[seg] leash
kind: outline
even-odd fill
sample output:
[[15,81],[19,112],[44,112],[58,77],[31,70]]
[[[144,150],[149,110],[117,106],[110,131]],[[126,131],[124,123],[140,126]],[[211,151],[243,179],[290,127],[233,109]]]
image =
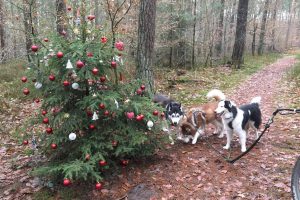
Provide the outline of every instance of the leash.
[[229,163],[233,164],[240,159],[250,152],[254,147],[260,140],[261,138],[270,127],[270,125],[274,122],[274,118],[278,113],[282,115],[286,115],[300,113],[300,109],[278,109],[274,111],[272,115],[269,119],[265,125],[264,129],[259,136],[246,151],[242,153],[236,157],[232,159],[230,159],[230,153],[228,157],[224,156],[223,154],[210,144],[206,137],[204,138],[208,145],[216,152],[221,156]]

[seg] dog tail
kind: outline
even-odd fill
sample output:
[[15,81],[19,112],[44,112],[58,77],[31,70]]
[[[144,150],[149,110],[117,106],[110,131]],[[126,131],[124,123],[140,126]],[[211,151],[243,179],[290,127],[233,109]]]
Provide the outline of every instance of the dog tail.
[[225,96],[223,92],[217,89],[212,89],[214,90],[209,91],[207,95],[208,100],[209,99],[213,99],[213,98],[218,101],[225,100]]
[[173,101],[171,98],[165,95],[161,94],[155,94],[152,100],[154,103],[157,103],[164,107],[166,107],[169,103]]
[[250,103],[253,104],[257,103],[259,105],[261,102],[261,98],[262,97],[259,96],[255,97],[252,99]]

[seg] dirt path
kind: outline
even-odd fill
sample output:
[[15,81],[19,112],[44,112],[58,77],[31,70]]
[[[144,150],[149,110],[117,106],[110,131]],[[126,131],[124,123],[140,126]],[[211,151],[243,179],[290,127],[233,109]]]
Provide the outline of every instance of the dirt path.
[[[265,135],[263,139],[247,156],[233,165],[227,163],[209,147],[207,143],[203,140],[198,141],[197,145],[175,144],[167,153],[162,155],[154,160],[147,161],[144,167],[134,167],[129,170],[128,179],[122,178],[117,179],[118,183],[109,185],[109,193],[100,196],[108,198],[120,198],[120,193],[126,194],[126,191],[142,182],[148,186],[148,190],[152,192],[154,199],[223,199],[290,199],[290,179],[292,167],[298,152],[292,146],[299,146],[300,141],[296,131],[298,127],[290,128],[283,128],[281,127],[292,126],[298,118],[294,119],[290,117],[289,122],[285,121],[271,127],[269,133]],[[284,74],[297,60],[293,57],[284,57],[255,74],[226,96],[233,100],[239,105],[249,102],[254,96],[262,96],[262,101],[263,123],[267,120],[274,110],[279,106],[284,106],[284,102],[280,102],[279,98],[284,91],[285,87],[281,82]],[[211,144],[226,155],[227,151],[223,151],[221,147],[225,144],[226,139],[218,139],[216,135],[211,135],[207,137]],[[240,147],[236,137],[233,143],[233,154],[238,154]],[[254,132],[247,143],[249,145],[254,139]]]
[[[199,140],[196,145],[178,143],[168,149],[166,153],[159,153],[154,158],[144,161],[137,161],[135,165],[130,165],[126,173],[106,182],[103,190],[98,192],[89,190],[85,199],[120,199],[135,187],[134,191],[128,195],[133,199],[140,200],[152,198],[159,200],[176,199],[180,200],[191,199],[224,199],[290,199],[290,177],[293,164],[300,149],[294,148],[300,145],[300,138],[298,134],[299,127],[294,125],[299,122],[300,118],[283,118],[271,127],[269,134],[265,135],[263,139],[247,156],[233,165],[229,164],[213,151],[204,140]],[[240,105],[248,102],[255,96],[262,96],[263,123],[278,106],[284,106],[286,97],[281,94],[287,94],[286,87],[280,80],[287,69],[291,68],[296,61],[294,57],[284,57],[255,74],[226,95]],[[31,159],[25,155],[20,155],[21,147],[13,148],[16,144],[12,141],[6,141],[7,145],[0,148],[0,199],[31,199],[34,192],[40,189],[41,185],[40,180],[29,177],[27,173],[30,167],[26,165]],[[223,151],[222,147],[227,139],[220,139],[208,132],[208,140],[213,146],[227,155],[227,151]],[[233,143],[233,154],[239,153],[240,148],[236,137]],[[248,141],[248,147],[254,138],[253,133]],[[135,198],[133,193],[137,193]]]

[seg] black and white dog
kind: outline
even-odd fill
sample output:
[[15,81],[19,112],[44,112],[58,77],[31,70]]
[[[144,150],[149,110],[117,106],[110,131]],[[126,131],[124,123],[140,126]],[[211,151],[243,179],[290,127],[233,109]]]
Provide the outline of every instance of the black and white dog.
[[259,106],[261,101],[261,97],[256,97],[251,100],[250,104],[243,105],[238,108],[233,102],[227,100],[219,102],[218,106],[215,112],[217,115],[222,117],[225,127],[227,131],[227,144],[222,148],[229,149],[232,140],[233,132],[235,132],[238,134],[242,152],[246,152],[246,142],[247,132],[250,126],[252,128],[256,131],[256,136],[258,139],[258,130],[260,125],[262,121],[261,116],[261,112]]
[[[166,110],[165,109],[165,114],[166,120],[168,120],[172,125],[177,126],[180,122],[184,116],[184,112],[181,103],[180,103],[177,102],[165,95],[160,94],[156,94],[153,99],[153,102],[157,103],[164,107]],[[168,124],[166,127],[163,127],[163,131],[169,133],[169,137],[171,141],[171,144],[174,144],[174,141],[171,135]]]

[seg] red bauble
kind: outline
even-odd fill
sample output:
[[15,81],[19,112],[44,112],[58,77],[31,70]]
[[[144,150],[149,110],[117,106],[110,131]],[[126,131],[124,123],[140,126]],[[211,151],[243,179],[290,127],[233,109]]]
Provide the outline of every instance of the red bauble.
[[111,67],[114,68],[116,68],[117,67],[117,63],[114,61],[111,62]]
[[96,182],[95,189],[99,190],[102,189],[102,184],[98,182],[97,184]]
[[98,74],[99,70],[97,68],[93,68],[92,71],[93,74],[96,75]]
[[62,58],[64,56],[63,52],[57,52],[57,58]]
[[21,81],[25,83],[26,81],[27,83],[27,76],[26,78],[25,76],[21,78]]
[[40,101],[39,97],[38,99],[37,97],[34,101],[36,102],[34,103],[39,103]]
[[94,130],[96,128],[94,124],[90,124],[89,127],[90,130]]
[[47,113],[47,111],[46,110],[42,110],[42,115],[44,115],[44,117]]
[[138,90],[136,91],[138,95],[141,95],[142,94],[142,90],[139,88],[140,89],[136,89]]
[[134,112],[127,112],[126,115],[128,119],[133,119],[135,117]]
[[107,165],[107,162],[104,160],[100,160],[99,163],[100,167],[101,165],[102,167]]
[[109,111],[107,109],[104,113],[105,116],[108,116],[109,115]]
[[153,115],[157,116],[159,113],[157,110],[154,110],[153,113]]
[[69,5],[67,8],[68,11],[71,11],[72,9]]
[[99,106],[99,108],[104,109],[105,109],[105,105],[102,103],[100,103]]
[[102,83],[106,81],[106,77],[105,76],[101,76],[100,79],[100,80]]
[[87,111],[86,112],[88,117],[92,117],[93,116],[93,112],[89,110]]
[[90,154],[86,154],[85,159],[85,160],[89,161],[87,160],[90,160]]
[[63,32],[60,32],[61,35],[66,36],[66,34],[67,34],[65,30],[61,31]]
[[124,166],[127,166],[129,164],[129,160],[121,160],[121,164]]
[[137,122],[138,121],[142,121],[143,118],[139,115],[136,117]]
[[145,90],[146,86],[145,88],[145,85],[141,85],[140,88],[141,90]]
[[57,148],[57,144],[53,143],[52,142],[51,147],[52,149],[56,149]]
[[49,79],[50,81],[54,81],[55,80],[55,76],[53,75],[49,75]]
[[64,87],[65,86],[66,87],[70,85],[70,82],[66,80],[63,82]]
[[65,178],[63,182],[64,187],[65,186],[69,186],[71,183],[71,181],[69,179]]
[[37,52],[38,50],[38,46],[34,45],[33,46],[32,44],[31,49],[33,52]]
[[91,21],[95,19],[95,15],[88,15],[88,17],[87,18]]
[[23,91],[24,95],[28,95],[30,92],[28,88],[25,88]]
[[143,120],[144,119],[144,115],[142,114],[140,114],[141,119]]
[[44,38],[44,42],[48,42],[50,40],[48,38]]
[[47,135],[48,134],[52,134],[53,133],[53,129],[50,127],[46,128]]
[[118,145],[118,142],[114,140],[113,142],[112,140],[112,146],[115,147]]
[[44,124],[48,124],[49,122],[49,118],[44,118],[43,121]]
[[101,42],[104,43],[106,43],[107,42],[107,38],[104,36],[101,37]]
[[93,57],[93,53],[91,52],[87,52],[87,57]]
[[165,117],[165,113],[163,112],[160,114],[162,118]]
[[76,62],[77,69],[78,67],[79,69],[83,67],[84,65],[84,63],[83,62],[79,60],[79,61]]
[[23,145],[28,145],[29,141],[28,140],[24,140],[23,143]]
[[124,46],[123,42],[119,41],[115,43],[115,47],[120,51],[123,51],[124,50]]

